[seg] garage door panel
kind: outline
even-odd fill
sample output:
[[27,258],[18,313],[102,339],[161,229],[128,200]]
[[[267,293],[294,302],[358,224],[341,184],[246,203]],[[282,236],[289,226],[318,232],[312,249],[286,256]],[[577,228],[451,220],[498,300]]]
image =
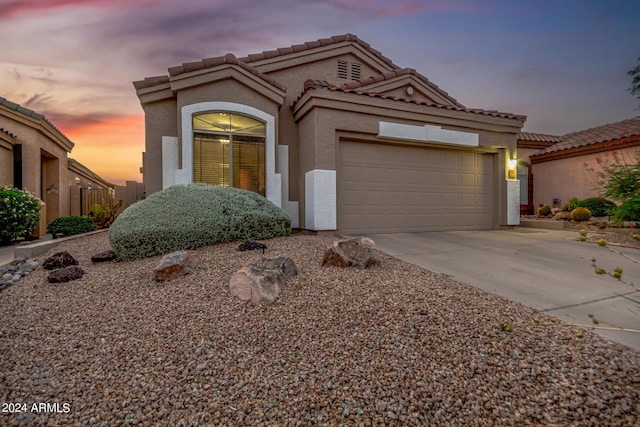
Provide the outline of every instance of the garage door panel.
[[351,142],[340,142],[338,228],[343,233],[361,233],[442,230],[475,229],[493,228],[494,189],[493,155],[453,150]]

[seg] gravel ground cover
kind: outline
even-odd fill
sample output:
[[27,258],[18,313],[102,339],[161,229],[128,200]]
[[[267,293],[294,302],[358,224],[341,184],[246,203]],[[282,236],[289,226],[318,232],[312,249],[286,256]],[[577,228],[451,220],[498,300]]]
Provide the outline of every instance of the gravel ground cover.
[[[380,263],[366,270],[319,267],[324,250],[334,238],[300,234],[268,241],[267,256],[291,256],[300,271],[274,304],[255,308],[228,295],[228,278],[244,264],[262,256],[261,252],[236,252],[238,242],[198,249],[202,265],[191,275],[169,282],[155,283],[152,272],[160,257],[124,263],[91,264],[90,255],[110,248],[106,233],[61,242],[55,251],[68,250],[88,274],[78,281],[55,285],[48,284],[42,267],[0,294],[0,373],[1,425],[163,425],[573,425],[638,425],[640,421],[640,353],[575,327],[550,323],[546,315],[378,252]],[[16,404],[25,405],[26,410],[16,414]]]

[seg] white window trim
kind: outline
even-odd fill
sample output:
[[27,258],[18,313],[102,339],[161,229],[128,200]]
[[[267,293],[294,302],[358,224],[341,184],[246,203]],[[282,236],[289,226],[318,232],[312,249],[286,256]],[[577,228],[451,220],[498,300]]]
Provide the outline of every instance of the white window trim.
[[182,106],[181,111],[182,137],[182,169],[175,169],[175,184],[188,184],[193,182],[193,123],[192,119],[195,114],[211,111],[220,111],[243,114],[264,121],[266,125],[265,144],[265,150],[266,198],[278,206],[282,208],[282,188],[281,175],[275,172],[276,154],[275,125],[275,117],[253,107],[241,104],[226,102],[204,102]]

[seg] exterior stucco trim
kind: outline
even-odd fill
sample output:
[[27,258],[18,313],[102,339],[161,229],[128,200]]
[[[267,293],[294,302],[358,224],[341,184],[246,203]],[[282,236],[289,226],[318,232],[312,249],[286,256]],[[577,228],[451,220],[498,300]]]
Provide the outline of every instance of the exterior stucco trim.
[[203,102],[183,106],[181,110],[182,138],[182,169],[175,169],[175,184],[188,184],[193,182],[193,129],[192,118],[194,114],[210,111],[224,111],[243,114],[256,118],[265,122],[266,126],[265,147],[266,198],[278,206],[282,208],[282,188],[281,175],[275,172],[276,154],[275,121],[275,117],[263,111],[247,105],[228,102]]
[[305,229],[316,231],[329,231],[337,229],[337,202],[336,171],[315,169],[305,173]]
[[380,121],[378,137],[385,138],[435,143],[445,145],[450,145],[470,147],[478,147],[479,143],[479,135],[475,133],[447,130],[437,126],[430,125],[418,126]]

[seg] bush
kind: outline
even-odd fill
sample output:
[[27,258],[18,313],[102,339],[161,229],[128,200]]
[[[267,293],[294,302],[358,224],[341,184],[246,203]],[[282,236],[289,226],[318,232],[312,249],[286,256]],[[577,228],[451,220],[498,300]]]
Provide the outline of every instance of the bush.
[[604,168],[605,182],[604,187],[606,191],[604,195],[618,201],[623,203],[632,198],[637,197],[640,193],[640,149],[635,154],[635,162],[623,163],[614,163]]
[[640,195],[635,197],[631,198],[626,201],[612,211],[612,215],[617,222],[628,221],[640,221]]
[[537,209],[538,216],[549,216],[551,213],[551,207],[550,209],[549,205],[542,205]]
[[88,215],[94,222],[99,230],[100,229],[109,228],[117,216],[118,212],[122,205],[123,201],[119,200],[116,204],[111,201],[101,204],[95,204],[91,206]]
[[578,201],[576,207],[584,207],[590,210],[593,216],[604,216],[608,215],[616,208],[616,204],[613,202],[604,198],[598,197],[596,198],[590,198]]
[[239,189],[201,184],[189,184],[172,186],[132,205],[119,215],[108,230],[112,248],[121,260],[132,260],[182,250],[191,249],[234,240],[260,240],[291,234],[291,220],[283,210],[256,193]]
[[27,191],[22,191],[14,188],[4,187],[0,187],[0,242],[5,243],[23,237],[29,236],[39,222],[40,216],[40,201],[33,195]]
[[567,205],[568,206],[568,210],[571,211],[577,207],[579,206],[579,204],[580,200],[578,198],[574,197],[570,199]]
[[92,219],[86,216],[68,216],[66,217],[60,217],[51,222],[48,227],[48,232],[52,234],[54,238],[58,235],[69,236],[94,231],[98,229]]
[[586,208],[582,207],[576,207],[571,213],[571,219],[578,222],[584,221],[588,221],[591,218],[592,214],[590,210]]

